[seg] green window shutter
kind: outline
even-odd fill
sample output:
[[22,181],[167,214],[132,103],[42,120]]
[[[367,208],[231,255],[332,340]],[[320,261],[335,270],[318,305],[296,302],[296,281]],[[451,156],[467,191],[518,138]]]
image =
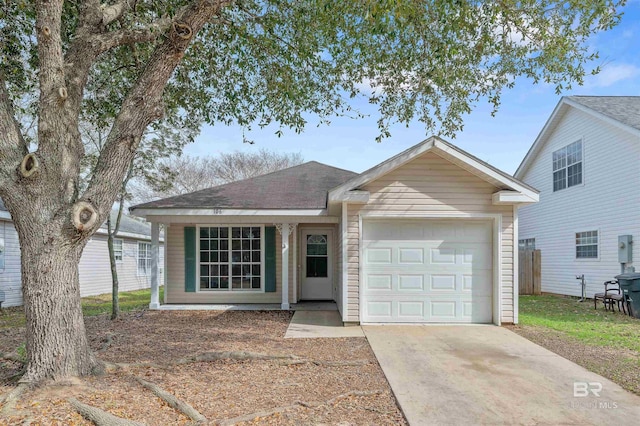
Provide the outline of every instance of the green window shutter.
[[276,240],[275,236],[276,228],[272,226],[265,228],[265,292],[276,292]]
[[185,267],[185,292],[196,292],[196,268],[197,266],[196,261],[197,257],[196,248],[196,227],[184,227],[184,245]]

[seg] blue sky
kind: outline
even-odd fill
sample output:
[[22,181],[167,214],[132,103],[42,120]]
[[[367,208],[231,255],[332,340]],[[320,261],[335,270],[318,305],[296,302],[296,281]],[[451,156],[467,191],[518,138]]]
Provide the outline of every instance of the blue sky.
[[[185,149],[185,153],[193,156],[210,155],[237,150],[254,151],[264,148],[279,152],[300,152],[307,162],[313,160],[358,172],[364,171],[426,138],[425,128],[417,121],[407,128],[399,125],[392,130],[392,137],[376,144],[377,128],[375,111],[362,109],[372,117],[358,120],[334,118],[330,126],[315,127],[312,123],[301,135],[287,130],[281,138],[276,137],[272,128],[254,131],[246,136],[256,143],[252,145],[243,143],[242,128],[230,126],[204,127],[196,141]],[[524,79],[519,81],[515,89],[504,91],[500,109],[495,117],[490,117],[491,107],[487,104],[479,103],[472,113],[465,117],[464,130],[450,141],[480,158],[509,173],[514,172],[559,100],[552,85],[535,85]],[[561,95],[640,95],[640,1],[630,1],[624,9],[625,14],[620,24],[612,30],[595,36],[590,41],[590,48],[600,51],[600,59],[593,66],[601,64],[602,72],[595,76],[588,75],[583,86],[577,86]]]

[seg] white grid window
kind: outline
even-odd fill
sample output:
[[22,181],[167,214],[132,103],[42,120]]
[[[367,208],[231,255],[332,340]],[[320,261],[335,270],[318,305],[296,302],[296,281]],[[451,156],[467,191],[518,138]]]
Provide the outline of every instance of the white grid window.
[[582,184],[582,141],[577,141],[552,153],[553,161],[553,192],[577,185]]
[[113,242],[113,248],[114,258],[116,262],[121,262],[123,259],[123,240],[121,239],[114,239]]
[[222,227],[200,227],[199,236],[199,259],[200,263],[199,280],[200,290],[248,290],[258,291],[262,289],[262,227],[256,226],[226,226]]
[[527,239],[520,239],[519,242],[519,249],[522,250],[535,250],[535,238],[529,238]]
[[584,232],[580,232],[576,233],[576,259],[589,259],[598,258],[598,231],[588,231]]
[[138,242],[137,265],[138,275],[143,276],[149,275],[151,270],[151,244],[149,243]]

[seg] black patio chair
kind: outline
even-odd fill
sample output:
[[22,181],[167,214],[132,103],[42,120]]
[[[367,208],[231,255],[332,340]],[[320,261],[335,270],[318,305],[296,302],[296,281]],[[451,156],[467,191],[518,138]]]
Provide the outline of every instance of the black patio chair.
[[597,309],[597,301],[601,300],[605,309],[606,310],[610,309],[614,312],[616,303],[619,311],[627,314],[627,309],[629,304],[621,290],[620,286],[617,280],[604,281],[605,292],[594,294],[594,309]]

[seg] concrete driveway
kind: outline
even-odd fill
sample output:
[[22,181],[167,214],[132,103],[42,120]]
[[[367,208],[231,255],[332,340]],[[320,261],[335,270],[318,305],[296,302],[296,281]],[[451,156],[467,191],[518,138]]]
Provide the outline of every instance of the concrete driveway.
[[[511,424],[538,425],[542,424],[609,425],[623,425],[640,424],[640,397],[623,390],[620,386],[561,357],[504,328],[492,326],[363,326],[364,332],[377,358],[410,425],[481,424]],[[576,387],[578,396],[574,396],[574,382]],[[580,396],[588,392],[590,396]]]

